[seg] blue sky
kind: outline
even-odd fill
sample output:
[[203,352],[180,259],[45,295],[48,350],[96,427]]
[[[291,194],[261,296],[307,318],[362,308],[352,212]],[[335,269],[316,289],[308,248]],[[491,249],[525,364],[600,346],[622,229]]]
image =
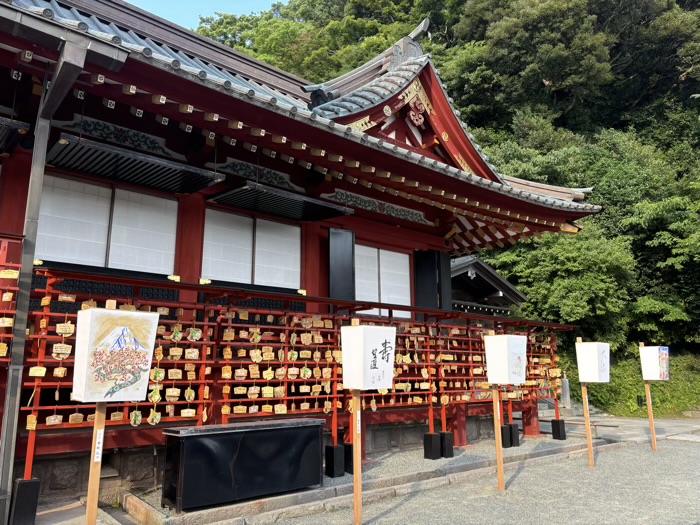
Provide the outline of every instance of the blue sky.
[[197,28],[199,21],[199,16],[205,16],[212,15],[217,12],[236,14],[248,14],[269,9],[274,0],[199,0],[195,2],[180,0],[126,0],[130,3],[189,29]]

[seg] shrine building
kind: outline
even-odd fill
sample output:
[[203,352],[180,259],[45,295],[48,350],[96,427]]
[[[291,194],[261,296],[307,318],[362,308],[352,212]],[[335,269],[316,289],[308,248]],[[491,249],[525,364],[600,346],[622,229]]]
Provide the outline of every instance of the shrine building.
[[42,496],[85,489],[82,473],[69,486],[51,464],[87,463],[95,406],[71,401],[74,335],[64,325],[75,324],[77,311],[116,300],[119,308],[161,313],[158,347],[151,379],[164,399],[109,404],[104,458],[122,484],[153,483],[153,453],[163,444],[162,428],[278,417],[325,418],[328,443],[338,445],[349,437],[348,393],[342,387],[339,326],[371,322],[398,326],[394,390],[363,393],[370,451],[402,445],[401,428],[453,432],[455,445],[466,445],[468,421],[493,413],[484,372],[482,336],[489,330],[529,336],[528,382],[503,391],[506,418],[521,417],[525,434],[539,434],[537,400],[555,399],[560,386],[556,335],[567,327],[453,309],[451,258],[502,248],[544,233],[576,234],[578,220],[600,210],[583,200],[588,189],[572,189],[525,181],[500,172],[480,147],[454,107],[430,55],[418,44],[428,22],[370,61],[337,78],[315,85],[119,0],[5,0],[0,3],[0,285],[3,296],[0,335],[0,404],[3,422],[0,493],[17,477],[42,479]]

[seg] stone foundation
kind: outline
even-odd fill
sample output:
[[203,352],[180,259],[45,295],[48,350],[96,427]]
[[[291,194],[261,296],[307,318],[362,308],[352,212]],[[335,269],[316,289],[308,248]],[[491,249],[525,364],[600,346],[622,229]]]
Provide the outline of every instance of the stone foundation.
[[[112,506],[118,503],[123,492],[154,487],[154,464],[156,456],[160,466],[164,460],[164,448],[158,447],[155,458],[153,446],[133,449],[110,451],[103,454],[102,474],[100,484],[100,505]],[[76,499],[87,495],[89,468],[89,453],[79,453],[36,458],[33,467],[33,477],[41,480],[39,505]],[[24,462],[15,465],[15,474],[20,476],[24,469]]]
[[[413,423],[409,424],[367,426],[366,449],[367,454],[423,447],[423,435],[429,431],[428,424]],[[481,439],[494,439],[493,420],[492,416],[467,417],[467,443],[475,442]],[[440,427],[436,425],[436,432],[440,431]]]
[[[154,472],[156,458],[159,471],[164,461],[164,448],[156,447],[154,456],[154,447],[106,451],[103,457],[102,474],[100,490],[100,504],[106,506],[117,505],[123,492],[136,491],[155,487]],[[37,458],[34,463],[33,476],[41,480],[40,499],[39,503],[44,504],[72,500],[87,495],[87,490],[89,467],[89,453],[80,453]],[[428,424],[412,423],[408,424],[368,426],[366,437],[366,450],[368,454],[423,447],[423,434],[428,432]],[[474,442],[480,439],[494,439],[493,420],[489,415],[484,417],[472,417],[467,419],[467,442]],[[24,470],[24,465],[22,461],[15,466],[15,474],[20,475]],[[325,441],[330,445],[330,435],[325,435]]]

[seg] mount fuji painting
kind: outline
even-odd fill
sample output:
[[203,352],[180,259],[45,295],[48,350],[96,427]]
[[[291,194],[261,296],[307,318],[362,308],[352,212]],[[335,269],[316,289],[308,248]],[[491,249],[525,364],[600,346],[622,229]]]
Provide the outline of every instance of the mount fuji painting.
[[157,313],[96,309],[79,311],[76,338],[76,355],[73,399],[82,402],[138,401],[145,400],[159,316]]

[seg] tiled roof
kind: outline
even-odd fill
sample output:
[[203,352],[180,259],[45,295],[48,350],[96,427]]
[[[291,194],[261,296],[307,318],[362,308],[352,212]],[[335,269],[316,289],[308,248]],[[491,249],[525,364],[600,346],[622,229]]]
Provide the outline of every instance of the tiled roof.
[[[370,104],[399,88],[401,80],[408,81],[406,77],[415,76],[428,64],[433,67],[429,55],[419,55],[420,47],[413,39],[414,34],[403,39],[384,54],[362,67],[364,75],[354,79],[356,84],[365,79],[370,85],[359,85],[361,96],[340,92],[337,101],[334,96],[327,97],[328,87],[336,89],[333,81],[317,86],[307,86],[306,91],[315,91],[321,94],[320,100],[334,103],[319,111],[310,111],[306,102],[263,83],[247,79],[235,71],[224,69],[183,51],[141,36],[131,29],[119,26],[99,16],[89,14],[52,0],[10,0],[9,5],[24,12],[50,20],[67,28],[122,47],[130,52],[130,58],[161,67],[189,81],[196,82],[267,110],[327,131],[383,153],[410,161],[473,186],[481,186],[516,199],[551,208],[587,214],[598,212],[601,208],[597,206],[549,197],[515,188],[507,184],[491,181],[436,160],[430,160],[419,154],[335,122],[333,118],[341,116],[336,112],[345,110],[350,114],[355,106]],[[365,78],[378,71],[388,76],[378,79]],[[334,80],[353,79],[354,71]],[[481,154],[489,167],[497,174],[496,167],[488,163],[488,156]],[[466,129],[466,124],[462,123],[470,140],[475,139]],[[475,144],[475,148],[481,153],[481,148]],[[208,40],[197,35],[192,37]],[[458,118],[460,111],[454,110]]]
[[429,58],[426,54],[420,57],[410,59],[376,79],[348,94],[315,107],[313,111],[318,114],[331,119],[353,114],[375,106],[390,98],[407,86],[415,79],[429,62]]
[[306,101],[281,92],[269,86],[247,79],[233,71],[228,71],[184,52],[140,35],[131,29],[118,26],[113,23],[85,13],[52,0],[11,0],[12,5],[51,20],[80,32],[86,33],[94,37],[123,47],[129,51],[161,64],[167,65],[174,70],[191,74],[203,81],[207,81],[227,89],[252,90],[264,96],[273,97],[285,104],[306,109]]

